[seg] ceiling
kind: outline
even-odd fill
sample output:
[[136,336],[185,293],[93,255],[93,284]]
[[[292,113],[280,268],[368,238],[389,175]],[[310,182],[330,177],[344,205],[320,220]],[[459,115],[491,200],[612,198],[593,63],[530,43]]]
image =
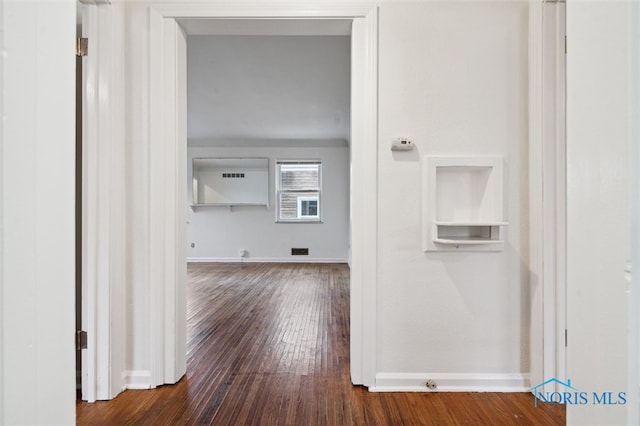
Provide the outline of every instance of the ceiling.
[[299,36],[351,35],[352,20],[346,19],[234,19],[230,18],[220,19],[212,19],[191,18],[177,20],[187,35],[264,35],[271,36],[276,35]]

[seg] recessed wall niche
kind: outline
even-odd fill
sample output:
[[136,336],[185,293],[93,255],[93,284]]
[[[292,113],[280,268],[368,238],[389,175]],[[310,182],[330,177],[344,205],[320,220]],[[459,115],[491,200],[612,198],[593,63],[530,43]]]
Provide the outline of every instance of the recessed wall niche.
[[423,251],[499,251],[503,249],[505,229],[508,223],[504,219],[503,193],[504,189],[502,157],[459,157],[425,156],[423,164],[424,183],[423,188]]
[[265,158],[194,158],[192,163],[193,179],[193,200],[192,207],[217,206],[235,206],[252,205],[269,206],[269,160]]

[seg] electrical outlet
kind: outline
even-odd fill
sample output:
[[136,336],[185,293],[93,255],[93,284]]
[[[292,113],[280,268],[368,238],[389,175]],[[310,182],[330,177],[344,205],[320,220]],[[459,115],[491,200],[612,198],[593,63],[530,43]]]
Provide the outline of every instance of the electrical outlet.
[[428,379],[426,382],[426,387],[430,389],[436,389],[437,387],[437,383],[432,379]]
[[246,255],[246,250],[244,249],[239,249],[238,253],[240,257],[245,257]]

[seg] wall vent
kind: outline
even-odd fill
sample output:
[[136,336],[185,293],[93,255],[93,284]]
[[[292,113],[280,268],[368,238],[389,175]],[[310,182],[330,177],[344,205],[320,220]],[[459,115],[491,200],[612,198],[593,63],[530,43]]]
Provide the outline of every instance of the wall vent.
[[291,248],[291,255],[295,256],[296,255],[309,255],[309,249],[307,248]]
[[222,173],[222,177],[225,178],[245,178],[245,173]]

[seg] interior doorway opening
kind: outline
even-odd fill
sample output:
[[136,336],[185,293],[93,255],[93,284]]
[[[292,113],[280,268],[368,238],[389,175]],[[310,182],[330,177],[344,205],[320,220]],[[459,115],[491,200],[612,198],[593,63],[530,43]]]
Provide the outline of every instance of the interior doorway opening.
[[[354,384],[374,385],[375,376],[375,270],[363,266],[375,263],[376,249],[376,187],[370,183],[375,182],[377,149],[376,138],[377,106],[375,35],[377,31],[377,9],[368,4],[349,9],[310,12],[288,9],[285,15],[292,18],[296,16],[307,18],[315,16],[343,18],[352,21],[351,93],[350,176],[351,187],[363,189],[356,194],[352,192],[349,202],[351,216],[349,221],[351,250],[348,256],[351,266],[351,358],[351,379]],[[225,17],[225,12],[218,10],[206,11],[200,10],[192,16],[188,8],[165,8],[158,6],[150,24],[152,29],[161,30],[163,43],[151,42],[151,63],[163,66],[151,73],[151,89],[158,88],[155,100],[164,99],[170,103],[177,98],[179,106],[184,96],[181,92],[186,86],[185,75],[186,47],[185,35],[177,22],[184,18],[201,17]],[[168,111],[157,108],[151,110],[151,139],[164,139],[163,152],[152,150],[151,155],[163,156],[175,150],[175,158],[182,158],[184,147],[175,146],[174,134],[179,135],[186,131],[186,115],[179,107]],[[166,311],[179,314],[184,296],[184,287],[179,278],[174,284],[165,275],[156,277],[167,285],[163,298],[175,291],[175,308],[167,305],[168,300],[152,313],[152,322],[166,322]],[[180,347],[183,341],[179,326],[177,335],[171,329],[164,334],[175,337],[164,341],[163,355],[158,355],[158,363],[184,365],[180,359],[184,353]],[[151,194],[151,228],[165,233],[164,241],[180,241],[181,235],[153,225],[155,215],[158,226],[166,218],[154,208],[167,209],[166,196],[156,198]],[[184,163],[179,162],[174,169],[163,169],[165,182],[171,176],[177,176],[176,185],[181,185]],[[165,243],[164,260],[177,258],[165,250],[172,246]],[[160,178],[159,169],[151,167],[151,179]],[[168,383],[173,382],[178,376],[172,375],[158,379]],[[285,16],[276,10],[268,12],[268,16]],[[171,276],[177,270],[169,264]],[[180,216],[184,213],[177,213],[179,227],[181,223]],[[153,255],[151,262],[161,259]],[[181,366],[175,372],[181,376]],[[165,126],[153,127],[154,122]],[[157,205],[155,200],[164,202]],[[178,254],[177,259],[185,259]]]
[[[187,58],[187,195],[190,206],[186,211],[187,260],[193,262],[349,262],[350,102],[351,20],[271,20],[185,19],[178,22],[186,33]],[[313,172],[289,170],[284,181],[278,172],[284,163],[314,168]],[[314,203],[312,217],[304,209],[310,202]]]
[[[124,23],[117,14],[124,11],[118,3],[108,6],[87,6],[92,13],[83,23],[99,47],[88,62],[100,77],[94,80],[98,85],[96,93],[109,93],[106,103],[90,102],[87,117],[94,119],[85,148],[83,165],[89,170],[103,170],[102,174],[84,180],[83,192],[92,194],[90,206],[82,212],[92,226],[82,233],[87,247],[101,250],[83,250],[83,266],[91,266],[92,279],[99,270],[114,272],[99,275],[99,279],[83,280],[83,309],[83,322],[89,324],[88,347],[82,358],[93,363],[82,373],[87,379],[87,400],[110,399],[123,389],[144,389],[177,382],[185,373],[186,333],[185,290],[187,246],[185,223],[187,192],[186,181],[186,39],[178,21],[185,19],[241,18],[254,19],[348,20],[352,23],[351,84],[350,185],[361,190],[350,195],[349,210],[358,220],[348,222],[351,232],[350,271],[351,331],[350,354],[352,383],[372,385],[375,377],[375,270],[365,265],[376,265],[376,186],[371,184],[376,181],[377,76],[377,9],[374,4],[343,5],[309,10],[293,5],[283,5],[268,9],[247,7],[240,10],[230,4],[144,6],[148,17],[144,22],[146,40],[140,43],[140,60],[148,65],[141,99],[142,111],[134,110],[131,114],[145,116],[135,127],[142,132],[136,143],[144,166],[134,170],[142,185],[145,196],[125,200],[123,170],[126,151],[124,143],[125,77],[120,68],[125,48],[123,34]],[[136,317],[119,314],[128,311],[126,295],[124,282],[133,277],[144,305]],[[139,221],[141,228],[134,228],[134,242],[124,241],[129,221]],[[105,132],[95,133],[96,119],[103,120]],[[109,211],[96,209],[99,200],[109,203]],[[123,259],[126,248],[135,258]],[[128,354],[138,354],[133,364]],[[133,332],[142,338],[130,340]],[[124,220],[123,211],[130,216]]]
[[[186,35],[187,79],[187,159],[185,180],[187,197],[186,216],[187,306],[188,318],[201,318],[204,311],[193,299],[193,292],[201,292],[217,299],[234,296],[240,305],[248,304],[235,291],[258,293],[264,298],[266,289],[281,285],[282,299],[275,305],[265,299],[264,304],[278,310],[280,320],[269,319],[270,307],[251,329],[259,331],[250,342],[267,342],[261,350],[267,359],[285,345],[292,345],[279,363],[298,366],[288,373],[327,364],[321,350],[312,349],[328,331],[326,307],[315,297],[308,299],[309,292],[326,295],[316,287],[320,281],[332,286],[333,272],[350,261],[350,210],[351,33],[352,19],[330,20],[180,19],[178,23]],[[291,190],[285,196],[297,198],[291,205],[301,211],[282,219],[283,195],[278,191],[284,179],[279,172],[282,163],[308,167],[286,174]],[[285,321],[291,329],[281,340],[270,337],[271,328],[260,328],[264,321],[275,324]],[[215,270],[225,270],[224,284],[211,282],[210,286],[194,285],[204,273],[222,278]],[[272,282],[263,275],[266,268],[270,277],[292,274],[301,284],[293,287],[290,280]],[[199,342],[187,331],[188,353],[200,351],[208,342]],[[315,196],[313,217],[301,217],[304,201]],[[241,320],[228,323],[225,309],[217,309],[221,321],[231,328]],[[294,267],[295,263],[318,263],[317,267]],[[300,304],[308,308],[284,307],[280,303]],[[196,367],[188,356],[188,374]],[[211,339],[228,334],[213,333]],[[211,369],[221,369],[218,361]],[[244,317],[240,310],[236,319]]]

